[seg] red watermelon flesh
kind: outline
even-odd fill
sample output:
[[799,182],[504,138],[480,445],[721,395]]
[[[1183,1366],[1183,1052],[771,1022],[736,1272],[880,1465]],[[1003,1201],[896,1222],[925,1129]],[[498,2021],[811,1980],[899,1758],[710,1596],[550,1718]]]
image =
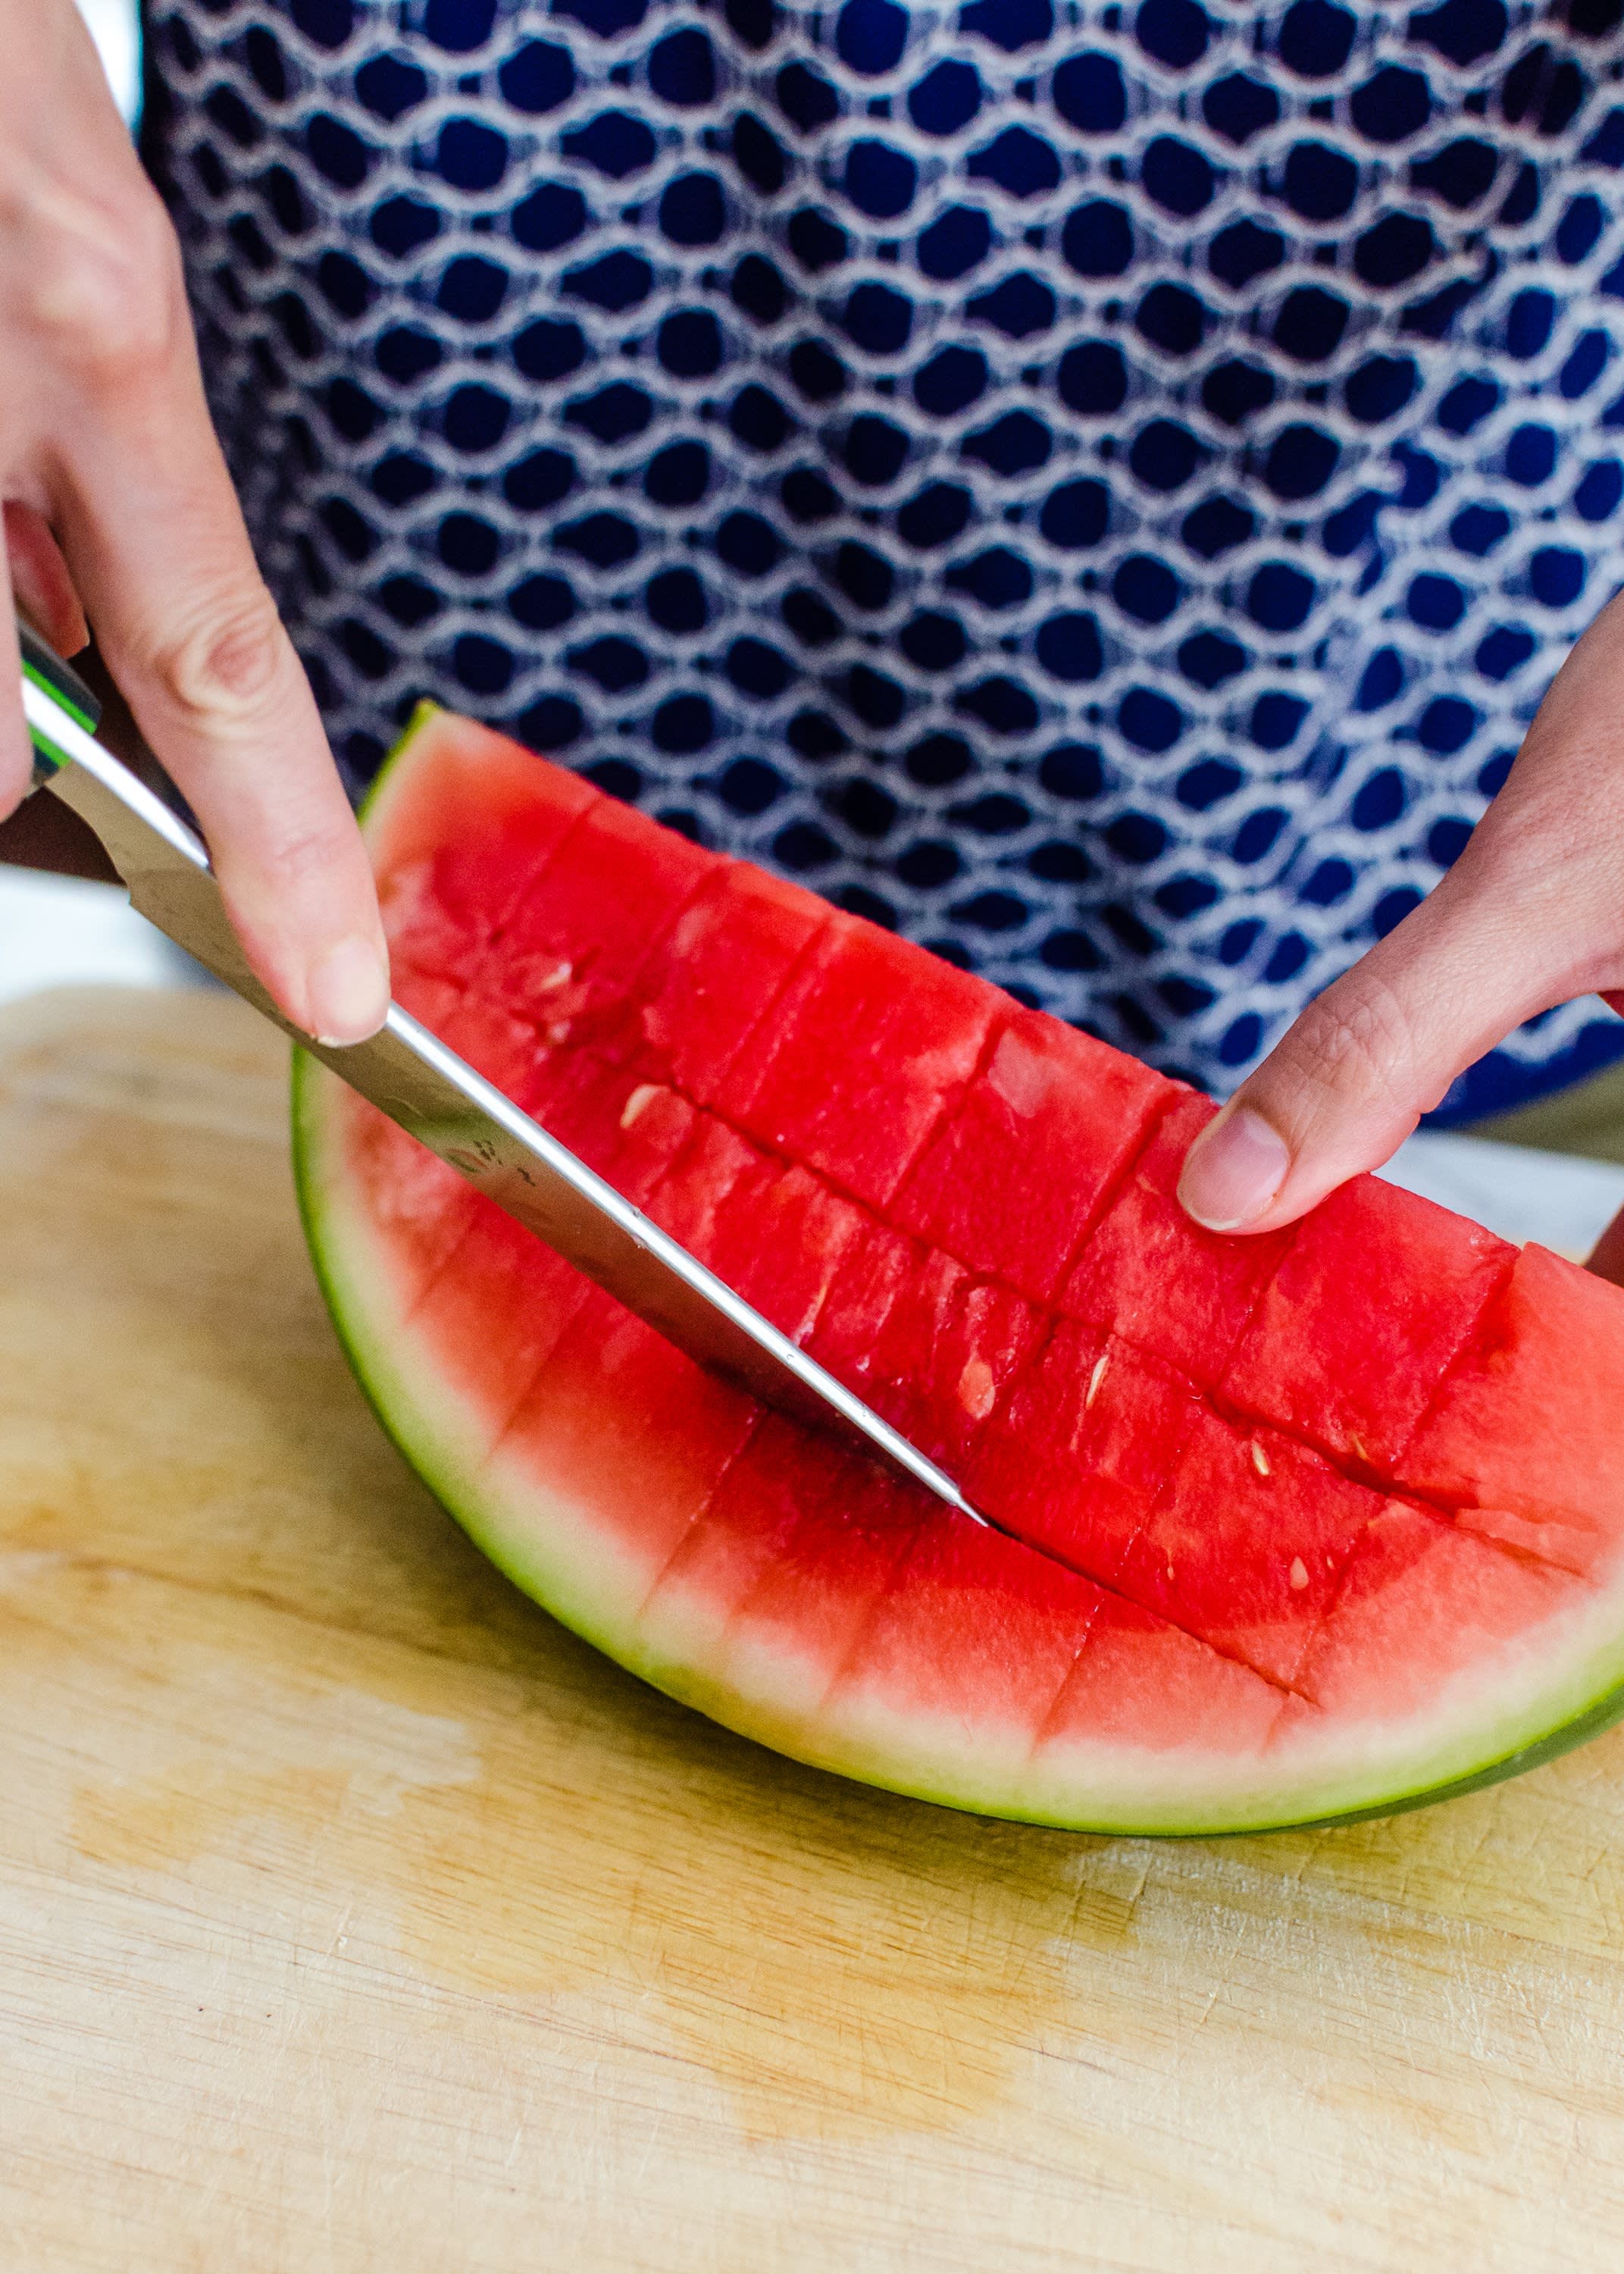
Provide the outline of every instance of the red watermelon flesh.
[[1014,1387],[999,1427],[985,1432],[959,1472],[973,1503],[996,1513],[999,1521],[1064,1564],[1109,1585],[1116,1583],[1131,1546],[1147,1525],[1201,1409],[1194,1385],[1150,1354],[1116,1338],[1062,1321]]
[[1535,1632],[1572,1600],[1569,1576],[1536,1560],[1498,1552],[1493,1545],[1418,1508],[1391,1501],[1380,1513],[1359,1542],[1329,1617],[1318,1627],[1297,1669],[1298,1695],[1289,1708],[1291,1726],[1311,1722],[1315,1713],[1353,1711],[1379,1716],[1425,1708],[1451,1675]]
[[959,1472],[1039,1331],[1039,1315],[1011,1290],[978,1279],[940,1251],[926,1249],[909,1257],[914,1270],[895,1296],[875,1337],[869,1365],[853,1371],[852,1382],[866,1381],[870,1402],[932,1457]]
[[997,1275],[1035,1302],[1050,1299],[1106,1198],[1142,1145],[1149,1123],[1165,1103],[1168,1086],[1147,1067],[1057,1022],[1032,1013],[1015,1013],[998,1030],[989,1057],[953,1112],[943,1119],[897,1194],[891,1213],[896,1223],[978,1270]]
[[[748,1442],[756,1417],[749,1400],[707,1375],[597,1288],[586,1288],[538,1375],[504,1428],[501,1443],[508,1458],[588,1501],[602,1491],[628,1512],[640,1547],[673,1553],[685,1532],[703,1516],[719,1479]],[[762,1156],[733,1131],[697,1116],[694,1126],[642,1201],[650,1213],[694,1252],[706,1254],[729,1201],[748,1206]],[[611,1383],[616,1411],[613,1425],[605,1428],[602,1392]]]
[[1110,1328],[1131,1343],[1156,1355],[1206,1389],[1217,1385],[1265,1288],[1292,1240],[1288,1231],[1236,1240],[1214,1234],[1195,1224],[1173,1199],[1189,1144],[1216,1110],[1209,1100],[1186,1092],[1167,1105],[1092,1238],[1086,1242],[1061,1297],[1062,1309],[1082,1321]]
[[[718,1081],[701,1084],[699,1100],[785,1156],[801,1161],[871,1207],[883,1207],[974,1074],[998,1015],[991,990],[924,952],[893,942],[891,955],[877,960],[872,952],[873,928],[837,914],[814,944],[778,1001],[758,1048],[733,1055]],[[854,1061],[866,1070],[862,1094],[854,1096],[846,1076]]]
[[[1363,1178],[1335,1192],[1298,1226],[1254,1311],[1222,1379],[1223,1395],[1244,1411],[1269,1414],[1332,1452],[1387,1474],[1451,1362],[1476,1334],[1493,1293],[1508,1277],[1515,1253],[1504,1241],[1399,1188]],[[1405,1270],[1395,1276],[1394,1255],[1402,1255]],[[1305,1318],[1316,1322],[1313,1334],[1299,1330]]]
[[[1614,1289],[1535,1246],[1518,1254],[1500,1299],[1492,1307],[1475,1344],[1450,1370],[1395,1466],[1406,1488],[1458,1507],[1472,1529],[1600,1579],[1609,1571],[1624,1518],[1624,1477],[1618,1384],[1624,1380],[1624,1309]],[[1529,1451],[1560,1429],[1561,1463],[1530,1462]]]
[[831,911],[813,896],[741,864],[731,864],[713,872],[706,887],[683,910],[651,959],[649,980],[635,1006],[635,1028],[628,1047],[643,1050],[677,1081],[693,1089],[720,1079],[786,990],[799,961],[828,922]]
[[828,1306],[831,1291],[847,1254],[861,1246],[870,1229],[862,1211],[808,1171],[765,1157],[728,1208],[718,1214],[706,1254],[710,1268],[752,1305],[772,1304],[776,1322],[796,1340],[804,1343]]
[[963,1525],[923,1525],[880,1599],[861,1641],[840,1668],[829,1702],[879,1735],[898,1696],[906,1696],[917,1709],[963,1723],[967,1738],[977,1727],[1019,1730],[1028,1746],[1034,1745],[1087,1642],[1106,1593],[1085,1577],[1055,1566],[1002,1536]]
[[[400,813],[387,870],[379,880],[397,975],[446,976],[465,991],[511,912],[527,896],[575,825],[599,804],[590,786],[574,779],[540,808],[534,795],[534,767],[526,753],[501,737],[464,721],[453,748],[447,742],[436,758],[441,800]],[[490,828],[460,836],[445,829],[445,816],[464,800],[487,817]]]
[[[1247,1242],[1200,1233],[1172,1197],[1184,1148],[1212,1108],[1192,1094],[808,894],[710,855],[508,745],[436,714],[414,729],[368,816],[405,1003],[944,1464],[1012,1539],[989,1532],[703,1374],[317,1069],[301,1073],[297,1139],[307,1224],[334,1313],[381,1413],[445,1499],[523,1585],[624,1662],[726,1721],[808,1759],[941,1800],[1057,1822],[1171,1831],[1258,1825],[1386,1808],[1503,1772],[1594,1724],[1624,1682],[1624,1501],[1610,1452],[1624,1368],[1624,1299],[1550,1256],[1513,1254],[1459,1218],[1362,1178],[1290,1232]],[[485,863],[497,915],[473,886]]]
[[[886,1383],[876,1361],[879,1337],[894,1308],[916,1284],[926,1258],[920,1244],[881,1224],[864,1210],[860,1215],[861,1235],[849,1242],[836,1262],[826,1296],[806,1336],[806,1346],[822,1365],[860,1390],[870,1402],[887,1392],[911,1394],[911,1384]],[[752,1238],[749,1225],[740,1227],[742,1240]]]
[[1313,1634],[1336,1602],[1342,1577],[1366,1529],[1383,1510],[1383,1496],[1342,1475],[1308,1447],[1263,1427],[1244,1432],[1210,1409],[1201,1408],[1144,1527],[1132,1540],[1118,1572],[1118,1584],[1134,1600],[1285,1688],[1291,1686]]
[[808,1473],[800,1430],[775,1415],[761,1417],[665,1563],[643,1608],[671,1657],[689,1677],[717,1681],[733,1649],[760,1650],[782,1632],[808,1671],[810,1690],[801,1705],[814,1706],[834,1681],[919,1531],[921,1517],[914,1495],[891,1479],[876,1487],[871,1465],[856,1454],[831,1455]]
[[[660,939],[714,873],[704,854],[679,837],[651,842],[639,816],[602,799],[574,826],[500,930],[491,984],[515,1014],[532,1020],[548,1043],[588,1047],[608,1039],[622,1026],[635,979],[656,960]],[[628,907],[637,909],[635,922],[627,922]]]
[[[1106,1595],[1040,1734],[1038,1755],[1062,1776],[1078,1774],[1082,1764],[1118,1751],[1132,1758],[1137,1775],[1154,1790],[1167,1766],[1162,1757],[1186,1751],[1191,1730],[1204,1730],[1224,1781],[1234,1776],[1233,1763],[1250,1760],[1272,1766],[1274,1743],[1292,1702],[1289,1695],[1252,1669],[1125,1598]],[[1199,1811],[1190,1823],[1157,1822],[1156,1829],[1197,1828]]]

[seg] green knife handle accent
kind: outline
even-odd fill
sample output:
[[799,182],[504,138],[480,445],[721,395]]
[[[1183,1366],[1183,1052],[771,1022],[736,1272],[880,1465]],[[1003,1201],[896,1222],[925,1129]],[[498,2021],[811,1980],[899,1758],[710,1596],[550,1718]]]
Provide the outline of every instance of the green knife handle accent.
[[[101,719],[101,705],[91,689],[19,616],[16,621],[24,674],[53,697],[86,732],[94,733]],[[30,727],[35,754],[34,781],[36,787],[47,781],[67,760],[41,729]]]

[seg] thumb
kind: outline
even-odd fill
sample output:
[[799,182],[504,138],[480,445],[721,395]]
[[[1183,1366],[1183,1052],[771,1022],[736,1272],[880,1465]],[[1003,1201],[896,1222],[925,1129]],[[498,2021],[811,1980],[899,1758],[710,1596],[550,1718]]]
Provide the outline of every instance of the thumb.
[[1215,1231],[1262,1232],[1293,1221],[1350,1177],[1384,1163],[1458,1074],[1524,1019],[1577,990],[1553,963],[1553,947],[1562,927],[1546,907],[1482,887],[1464,860],[1395,930],[1314,1000],[1191,1148],[1179,1185],[1179,1199],[1196,1221]]

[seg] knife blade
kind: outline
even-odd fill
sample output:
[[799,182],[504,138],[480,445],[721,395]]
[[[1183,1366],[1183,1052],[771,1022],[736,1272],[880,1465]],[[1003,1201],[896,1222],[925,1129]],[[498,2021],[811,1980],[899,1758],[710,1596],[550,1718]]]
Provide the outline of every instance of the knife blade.
[[794,1419],[852,1443],[976,1523],[993,1528],[941,1468],[395,1002],[378,1035],[357,1045],[317,1043],[287,1020],[249,968],[231,926],[202,840],[162,798],[94,738],[100,707],[79,677],[19,620],[24,707],[35,753],[34,780],[89,824],[124,881],[133,906],[188,954],[536,1236],[692,1359]]

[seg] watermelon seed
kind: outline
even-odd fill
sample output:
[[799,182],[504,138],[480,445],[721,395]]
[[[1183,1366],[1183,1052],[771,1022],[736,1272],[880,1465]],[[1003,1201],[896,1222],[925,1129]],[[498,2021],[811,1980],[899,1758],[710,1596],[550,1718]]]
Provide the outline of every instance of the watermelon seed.
[[1308,1573],[1303,1559],[1299,1556],[1294,1558],[1289,1568],[1289,1577],[1291,1587],[1296,1590],[1305,1588],[1308,1583]]
[[619,1126],[622,1131],[629,1130],[659,1094],[659,1085],[643,1083],[635,1088],[629,1096],[620,1115]]
[[960,1404],[974,1419],[984,1419],[991,1411],[996,1401],[995,1383],[992,1370],[985,1359],[976,1357],[967,1360],[959,1378],[958,1395]]
[[573,977],[573,964],[568,960],[560,962],[550,975],[538,983],[537,991],[541,994],[554,991],[568,983]]
[[568,1039],[570,1032],[570,1022],[566,1020],[553,1023],[546,1030],[546,1038],[550,1045],[556,1047],[561,1046]]
[[1085,1399],[1085,1409],[1092,1407],[1106,1374],[1109,1361],[1109,1350],[1097,1359],[1092,1370]]
[[1271,1466],[1266,1453],[1259,1443],[1253,1440],[1250,1447],[1251,1456],[1254,1467],[1260,1477],[1267,1477],[1271,1472]]

